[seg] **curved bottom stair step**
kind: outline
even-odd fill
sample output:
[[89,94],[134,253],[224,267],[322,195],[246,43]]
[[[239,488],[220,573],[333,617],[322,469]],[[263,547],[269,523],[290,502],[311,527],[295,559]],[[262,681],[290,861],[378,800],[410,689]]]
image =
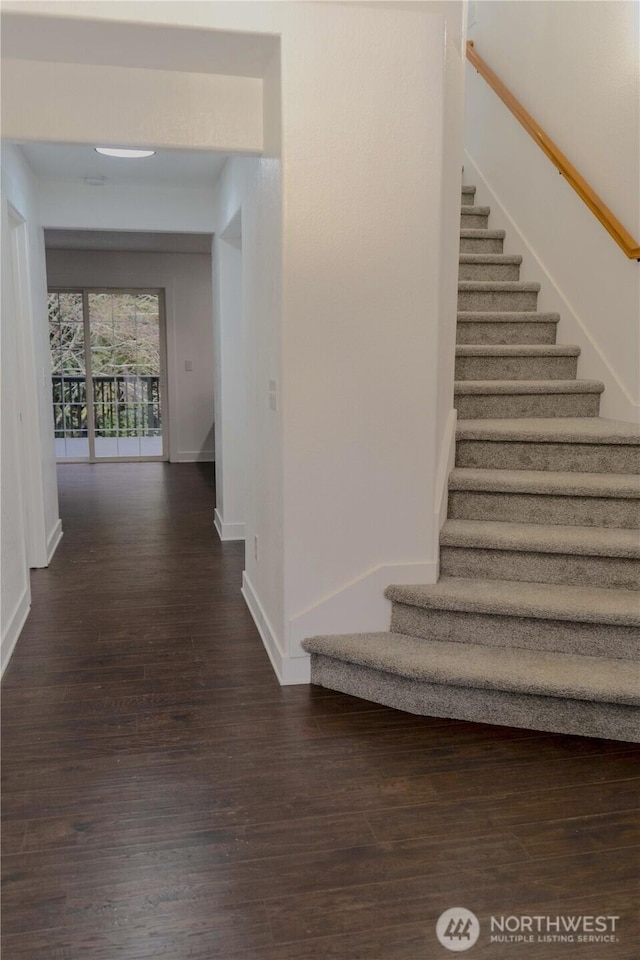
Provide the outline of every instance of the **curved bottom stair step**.
[[430,641],[399,633],[379,632],[318,637],[305,640],[303,645],[307,651],[417,681],[517,693],[640,706],[640,666],[630,661],[580,656],[549,651],[496,648],[484,645]]
[[311,682],[410,712],[580,734],[640,741],[640,678],[637,665],[627,661],[539,651],[427,640],[397,633],[388,632],[310,638],[302,644],[312,656]]
[[414,680],[318,654],[311,653],[311,683],[413,714],[495,725],[510,726],[527,729],[640,743],[639,712],[637,706],[565,699],[492,690],[436,684]]

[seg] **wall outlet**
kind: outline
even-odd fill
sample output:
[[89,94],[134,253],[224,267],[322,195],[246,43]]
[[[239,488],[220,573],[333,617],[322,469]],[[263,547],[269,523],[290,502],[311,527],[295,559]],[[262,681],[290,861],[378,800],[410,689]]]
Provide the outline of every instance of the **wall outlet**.
[[254,534],[254,558],[255,562],[258,562],[259,557],[258,556],[258,536]]
[[184,363],[185,371],[188,372],[192,372],[193,370],[193,361],[191,360],[185,360],[185,365]]

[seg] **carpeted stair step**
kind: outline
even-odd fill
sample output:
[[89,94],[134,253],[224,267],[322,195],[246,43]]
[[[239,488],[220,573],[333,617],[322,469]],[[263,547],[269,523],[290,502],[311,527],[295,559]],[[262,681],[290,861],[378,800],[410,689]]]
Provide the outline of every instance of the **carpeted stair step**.
[[490,208],[485,206],[479,206],[465,205],[461,211],[461,229],[487,229],[488,225],[488,219],[490,212]]
[[537,307],[537,300],[540,284],[536,283],[515,281],[463,281],[458,282],[458,311],[481,311],[508,312],[525,311],[535,311]]
[[625,474],[608,474],[565,472],[552,472],[541,470],[500,470],[465,468],[454,468],[449,477],[449,495],[448,518],[463,520],[491,520],[503,522],[523,522],[633,529],[640,529],[640,476]]
[[458,412],[458,419],[510,418],[598,417],[600,396],[605,386],[599,381],[581,380],[482,380],[464,381],[454,383],[454,405]]
[[522,260],[521,256],[498,254],[467,254],[460,254],[459,261],[459,280],[464,281],[474,280],[487,281],[518,281]]
[[480,229],[476,227],[469,227],[460,230],[460,253],[502,253],[505,236],[505,230],[500,230]]
[[637,658],[640,642],[640,609],[636,592],[622,589],[528,582],[440,577],[438,584],[418,586],[390,586],[385,594],[392,602],[391,630],[429,639],[477,643],[500,647],[519,647],[627,659]]
[[626,422],[597,417],[577,418],[553,418],[544,418],[464,420],[457,426],[456,466],[489,469],[521,470],[629,474],[640,474],[640,427]]
[[622,588],[632,590],[640,587],[640,534],[635,530],[512,522],[450,519],[445,522],[440,535],[440,571],[444,577],[518,581]]
[[457,313],[457,343],[461,345],[496,345],[555,344],[556,340],[557,325],[560,318],[558,313],[538,313],[531,311],[469,311]]
[[463,185],[461,191],[461,199],[462,205],[467,206],[473,206],[476,190],[475,186]]
[[521,649],[498,649],[476,644],[430,641],[392,632],[312,638],[303,643],[311,655],[311,682],[413,713],[557,731],[630,740],[638,740],[638,678],[624,661]]
[[559,345],[519,344],[499,345],[482,343],[458,345],[456,351],[455,380],[516,380],[575,379],[577,372],[577,364],[580,348],[576,346]]

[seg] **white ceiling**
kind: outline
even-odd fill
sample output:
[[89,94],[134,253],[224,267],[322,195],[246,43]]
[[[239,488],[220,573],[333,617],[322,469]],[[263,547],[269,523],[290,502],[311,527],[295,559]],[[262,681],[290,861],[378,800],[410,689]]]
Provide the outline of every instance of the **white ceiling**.
[[70,180],[82,181],[86,178],[106,177],[108,182],[114,184],[131,184],[178,187],[211,187],[219,175],[226,160],[227,155],[202,152],[172,151],[158,151],[153,157],[141,159],[117,159],[98,154],[92,146],[24,143],[21,148],[34,173],[41,179]]
[[45,245],[48,250],[54,249],[133,252],[179,253],[198,253],[211,254],[212,234],[143,232],[108,230],[87,230],[45,229]]

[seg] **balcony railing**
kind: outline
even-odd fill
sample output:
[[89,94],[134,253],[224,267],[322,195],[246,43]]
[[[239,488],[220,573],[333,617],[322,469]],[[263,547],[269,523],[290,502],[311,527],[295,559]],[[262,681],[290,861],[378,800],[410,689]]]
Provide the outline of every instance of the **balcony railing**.
[[[160,376],[147,376],[119,375],[110,377],[100,376],[92,377],[93,420],[95,435],[103,437],[132,437],[161,435]],[[53,375],[52,380],[52,391],[55,431],[55,437],[86,437],[88,432],[88,410],[86,378],[81,376]]]

